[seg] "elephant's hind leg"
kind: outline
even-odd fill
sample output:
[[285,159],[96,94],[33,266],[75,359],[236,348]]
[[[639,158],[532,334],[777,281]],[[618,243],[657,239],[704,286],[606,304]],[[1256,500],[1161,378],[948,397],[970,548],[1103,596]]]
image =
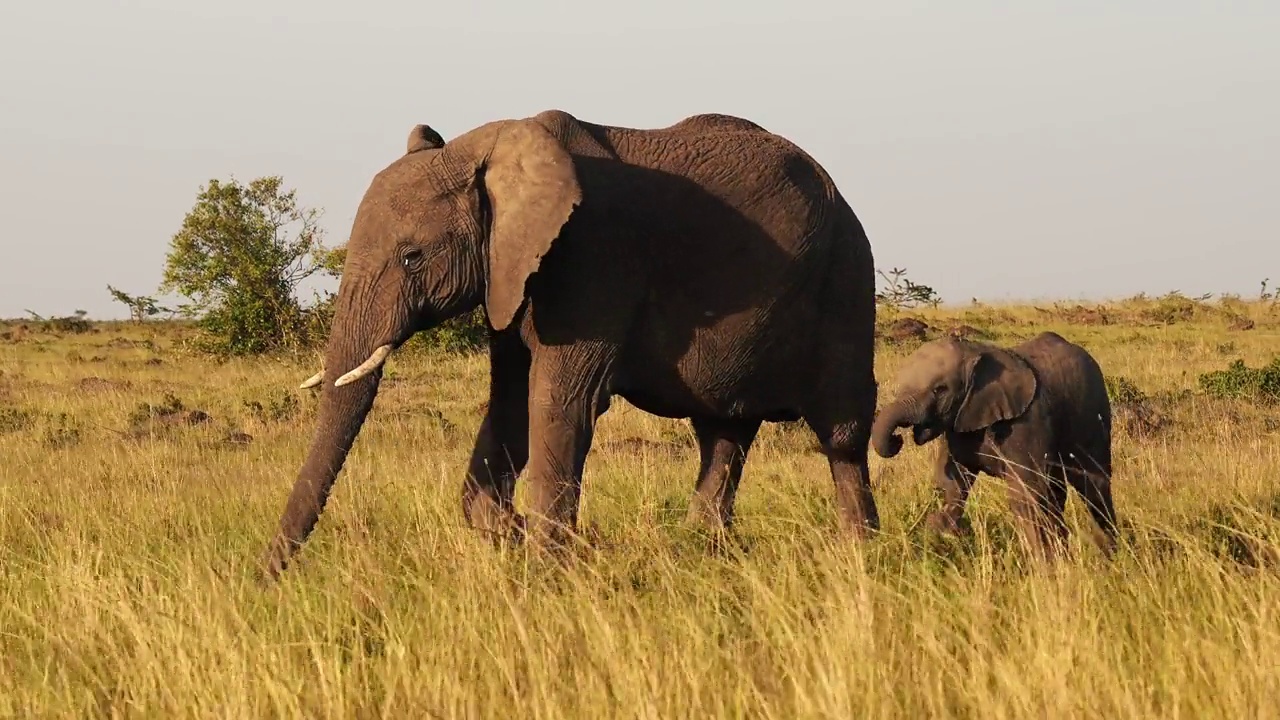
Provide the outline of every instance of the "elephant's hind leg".
[[726,530],[731,525],[735,500],[747,455],[761,424],[759,420],[734,420],[699,417],[691,420],[700,448],[701,464],[696,489],[690,503],[687,520],[701,523],[713,530]]
[[1101,458],[1075,457],[1067,463],[1067,480],[1080,496],[1095,525],[1091,536],[1094,542],[1105,555],[1109,557],[1114,553],[1118,535],[1117,520],[1111,489],[1111,461],[1108,452],[1103,451]]
[[877,390],[870,350],[859,350],[847,344],[833,342],[825,345],[815,395],[804,417],[826,453],[835,489],[838,517],[842,530],[858,538],[868,538],[879,530],[879,515],[870,484],[868,457],[870,431],[874,416]]

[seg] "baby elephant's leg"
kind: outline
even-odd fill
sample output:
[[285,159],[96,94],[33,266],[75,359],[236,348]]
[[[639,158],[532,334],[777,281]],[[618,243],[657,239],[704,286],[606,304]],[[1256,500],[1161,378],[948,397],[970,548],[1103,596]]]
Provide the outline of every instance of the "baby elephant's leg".
[[1093,457],[1078,453],[1066,461],[1067,481],[1081,497],[1095,525],[1092,534],[1093,541],[1108,558],[1113,555],[1117,541],[1117,519],[1111,490],[1111,462],[1109,452],[1104,449]]
[[976,472],[972,469],[964,466],[953,457],[945,439],[939,441],[938,451],[935,460],[935,481],[936,489],[941,499],[941,507],[929,516],[928,525],[931,529],[944,534],[963,536],[971,533],[971,528],[964,515],[966,503],[976,478]]

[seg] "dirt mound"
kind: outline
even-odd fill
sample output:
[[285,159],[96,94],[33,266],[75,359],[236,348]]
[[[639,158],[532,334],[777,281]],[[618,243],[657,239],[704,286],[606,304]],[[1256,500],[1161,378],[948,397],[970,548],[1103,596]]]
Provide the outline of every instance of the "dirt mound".
[[927,324],[917,318],[909,317],[904,317],[895,320],[888,324],[881,333],[882,337],[894,343],[900,343],[915,340],[923,340],[927,338],[928,333],[932,328]]
[[212,422],[212,417],[203,410],[186,408],[181,400],[169,393],[160,404],[141,403],[129,417],[129,434],[134,437],[150,435],[174,428],[202,425]]
[[950,336],[959,339],[990,339],[991,335],[986,331],[967,324],[960,324],[949,329],[946,333]]
[[1169,427],[1171,423],[1170,419],[1150,402],[1143,400],[1123,401],[1114,403],[1112,408],[1113,426],[1121,430],[1125,435],[1135,438],[1146,438],[1151,437]]
[[129,338],[116,336],[101,345],[104,347],[118,349],[145,349],[156,350],[155,344],[150,340],[134,340]]
[[125,390],[131,388],[131,383],[127,381],[114,381],[95,376],[91,376],[80,379],[76,384],[77,389],[84,392],[97,392],[119,390]]

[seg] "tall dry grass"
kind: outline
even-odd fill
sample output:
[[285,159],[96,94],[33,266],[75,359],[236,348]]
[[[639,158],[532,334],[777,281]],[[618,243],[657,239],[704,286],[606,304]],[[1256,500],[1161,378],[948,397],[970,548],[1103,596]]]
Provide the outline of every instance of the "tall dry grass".
[[[646,415],[621,402],[605,416],[587,469],[582,518],[588,542],[566,569],[548,568],[515,551],[499,552],[462,526],[459,482],[485,397],[483,357],[399,356],[315,534],[281,584],[266,592],[253,585],[252,566],[272,531],[309,438],[316,398],[291,389],[312,371],[311,360],[211,362],[182,353],[180,331],[160,325],[101,324],[91,333],[60,335],[9,322],[0,345],[0,715],[7,717],[707,717],[1253,718],[1271,716],[1280,701],[1280,578],[1272,561],[1280,545],[1280,425],[1271,406],[1205,396],[1195,378],[1240,356],[1254,366],[1280,352],[1280,310],[1260,304],[1159,315],[1154,302],[1114,308],[1104,321],[1064,306],[936,310],[917,314],[939,331],[964,323],[1006,344],[1048,328],[1087,345],[1109,374],[1125,377],[1150,396],[1156,421],[1117,433],[1115,487],[1126,547],[1108,564],[1087,544],[1078,498],[1069,500],[1073,554],[1052,570],[1024,563],[998,481],[981,478],[970,509],[976,536],[965,542],[934,540],[916,523],[931,501],[929,448],[908,447],[894,461],[871,460],[884,526],[880,539],[860,547],[837,539],[827,465],[804,428],[768,425],[752,452],[738,503],[737,543],[718,550],[681,521],[698,462],[687,425]],[[885,395],[909,340],[879,348],[877,370]]]

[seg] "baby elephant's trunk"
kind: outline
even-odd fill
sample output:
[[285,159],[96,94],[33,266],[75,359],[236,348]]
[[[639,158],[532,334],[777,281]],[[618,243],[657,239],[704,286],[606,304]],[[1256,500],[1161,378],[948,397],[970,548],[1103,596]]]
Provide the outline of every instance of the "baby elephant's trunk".
[[877,416],[872,428],[872,444],[877,454],[883,458],[892,458],[899,453],[903,445],[903,440],[897,432],[898,428],[907,427],[913,424],[910,411],[912,406],[901,401],[895,401],[883,409]]

